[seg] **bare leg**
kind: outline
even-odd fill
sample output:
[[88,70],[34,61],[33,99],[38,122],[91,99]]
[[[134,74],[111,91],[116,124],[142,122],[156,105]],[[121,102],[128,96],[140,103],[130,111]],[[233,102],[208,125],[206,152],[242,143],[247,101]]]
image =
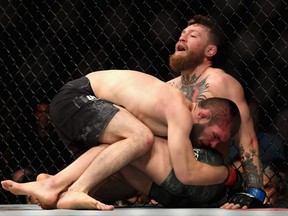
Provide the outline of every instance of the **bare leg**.
[[[103,200],[113,202],[118,200],[127,199],[131,198],[137,195],[138,193],[126,180],[119,172],[111,176],[100,184],[96,186],[93,190],[89,192],[89,195],[95,199],[99,200]],[[45,173],[42,173],[37,176],[36,181],[42,181],[48,178],[52,177],[53,176]],[[32,199],[31,203],[38,204],[39,201],[34,201],[34,203]]]
[[[3,188],[16,195],[31,195],[37,199],[47,208],[55,208],[59,194],[69,186],[76,180],[76,182],[67,193],[61,195],[61,203],[65,203],[64,207],[75,208],[81,207],[85,208],[85,203],[75,205],[75,206],[67,204],[69,199],[65,200],[69,195],[69,191],[72,197],[75,192],[80,192],[86,193],[80,201],[87,199],[87,209],[102,207],[99,203],[91,202],[90,196],[88,199],[88,192],[94,188],[98,184],[106,178],[120,169],[149,150],[153,142],[154,137],[150,130],[130,113],[122,110],[118,112],[110,122],[99,141],[99,142],[103,141],[105,143],[114,143],[99,154],[89,150],[85,155],[70,165],[68,169],[64,169],[56,175],[43,181],[25,183],[21,184],[8,180],[1,182]],[[79,193],[76,195],[80,197]]]
[[[101,161],[105,159],[110,159],[118,158],[119,165],[122,164],[127,165],[125,164],[134,158],[123,155],[122,151],[125,149],[127,150],[129,149],[127,144],[120,142],[114,144],[109,146],[105,149],[94,159],[90,165],[74,184],[70,187],[69,187],[67,192],[63,193],[63,194],[57,204],[57,208],[63,208],[76,209],[80,207],[86,209],[90,209],[97,208],[101,207],[101,209],[106,210],[106,208],[103,208],[102,205],[98,205],[98,202],[96,203],[90,199],[89,199],[87,194],[102,182],[98,181],[103,178],[107,178],[110,176],[106,176],[104,171],[106,170],[107,173],[119,171],[117,170],[121,167],[117,168],[111,166],[109,171],[102,167]],[[74,197],[79,197],[81,198],[76,200]],[[84,200],[88,201],[83,204],[79,204],[84,202]],[[101,174],[97,172],[99,170]],[[101,178],[95,178],[100,176]],[[104,153],[107,149],[108,151]],[[130,151],[131,154],[131,148]]]
[[[147,196],[149,194],[152,182],[150,178],[142,172],[140,170],[145,170],[151,177],[155,178],[157,182],[161,183],[168,175],[172,168],[169,158],[169,152],[167,144],[167,140],[160,138],[156,138],[155,143],[153,146],[152,150],[134,162],[133,163],[139,170],[131,166],[128,166],[121,170],[121,173],[125,175],[126,180],[137,190],[141,192]],[[60,198],[57,204],[57,208],[67,208],[71,209],[78,208],[93,208],[98,204],[86,196],[87,192],[81,195],[81,191],[73,190],[72,191],[70,186],[67,192],[63,193]],[[97,191],[96,196],[97,198],[97,193],[100,185],[98,183],[97,186],[89,190],[90,193],[93,189]],[[100,153],[102,154],[107,149],[117,144],[113,145],[108,147]],[[97,164],[93,164],[94,160],[89,167],[92,168]],[[86,201],[85,205],[82,205],[84,199]],[[75,199],[78,195],[79,199]],[[154,168],[157,164],[157,169]],[[80,178],[84,177],[82,175]],[[88,168],[85,172],[87,172]],[[90,201],[89,203],[86,202]],[[99,206],[96,207],[99,208]]]
[[[89,166],[76,182],[75,182],[69,187],[68,192],[83,192],[88,194],[95,186],[108,177],[117,172],[131,162],[143,155],[150,150],[154,142],[154,136],[150,130],[130,113],[126,111],[119,111],[110,122],[102,135],[99,139],[99,142],[106,143],[113,143],[106,148],[99,154],[94,159]],[[111,141],[111,136],[115,138]],[[114,142],[116,138],[118,141]]]
[[111,210],[115,207],[111,205],[107,205],[93,198],[87,194],[82,192],[66,192],[68,191],[61,193],[59,200],[56,205],[57,208],[64,209],[90,209],[107,210]]
[[[80,196],[80,194],[71,192],[70,195],[66,193],[61,195],[61,203],[60,201],[56,207],[56,201],[57,203],[59,193],[65,190],[72,182],[76,180],[90,163],[94,157],[102,151],[108,145],[101,145],[91,149],[82,155],[75,161],[63,170],[54,176],[48,176],[44,174],[38,176],[37,180],[42,182],[33,182],[20,184],[10,181],[2,181],[3,188],[17,195],[23,194],[26,195],[30,195],[37,198],[40,202],[43,208],[53,208],[57,207],[68,208],[86,208],[97,208],[97,204],[85,195]],[[166,142],[166,140],[160,138],[156,138],[153,150],[133,163],[134,165],[140,169],[145,171],[153,178],[160,183],[165,179],[171,169],[169,165],[169,154]],[[139,177],[136,178],[136,170],[130,172],[130,177],[125,177],[130,180],[134,179],[137,184],[137,179],[141,179],[138,183],[141,186],[134,185],[133,186],[140,191],[145,194],[149,193],[150,187],[149,183],[150,179],[144,181],[145,177],[139,173]],[[70,197],[75,197],[76,195],[80,197],[77,201],[77,203],[72,201]],[[155,164],[156,164],[159,169],[155,169]],[[99,195],[99,190],[95,196]],[[141,183],[145,183],[146,185],[141,185]],[[102,189],[102,195],[104,194]]]
[[[168,175],[172,168],[169,157],[169,152],[167,144],[167,140],[160,138],[155,137],[155,143],[150,151],[140,158],[133,162],[133,166],[127,166],[120,171],[127,181],[133,187],[138,191],[142,193],[147,196],[149,194],[152,183],[151,177],[156,183],[162,183]],[[78,192],[69,189],[67,193],[63,193],[57,205],[58,208],[77,208],[82,207],[78,205],[83,201],[81,200],[78,201],[75,197],[79,195],[80,199],[85,198],[85,196]],[[96,190],[95,196],[99,199],[99,191],[97,186],[94,190]],[[95,204],[91,201],[93,205],[91,203],[92,209]],[[108,184],[108,188],[112,186]],[[145,173],[141,172],[142,169]],[[91,162],[91,167],[93,167]],[[110,194],[111,190],[108,192]],[[119,198],[121,197],[121,192]],[[122,193],[122,198],[124,196]],[[149,179],[148,174],[150,177]]]
[[[107,208],[107,205],[104,205],[96,200],[103,200],[113,202],[119,200],[127,199],[137,195],[137,191],[128,184],[124,178],[119,172],[115,174],[99,184],[91,191],[89,193],[90,197],[85,193],[81,192],[69,191],[65,192],[61,195],[59,200],[57,203],[57,208],[72,209],[93,209],[110,210],[110,208]],[[94,199],[90,198],[93,197]]]
[[16,195],[28,195],[32,196],[41,202],[43,206],[46,206],[46,208],[55,208],[59,193],[61,192],[79,178],[79,177],[89,165],[95,156],[104,149],[105,146],[101,147],[96,147],[92,148],[86,152],[82,155],[76,160],[67,167],[58,173],[54,176],[50,176],[49,178],[45,178],[45,176],[39,177],[43,180],[40,181],[24,183],[18,183],[10,180],[6,180],[1,182],[3,188],[8,191]]

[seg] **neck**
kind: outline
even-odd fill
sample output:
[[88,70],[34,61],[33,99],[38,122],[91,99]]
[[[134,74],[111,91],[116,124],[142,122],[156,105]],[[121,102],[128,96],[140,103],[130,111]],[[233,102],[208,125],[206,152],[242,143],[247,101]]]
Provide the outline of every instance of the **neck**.
[[192,75],[201,76],[205,70],[209,67],[211,67],[211,63],[203,63],[203,64],[195,66],[195,67],[185,70],[181,71],[181,75]]
[[208,68],[212,65],[210,64],[201,64],[194,68],[188,70],[182,71],[181,72],[181,80],[182,84],[185,84],[185,80],[193,78],[194,82],[196,82],[201,76],[202,75],[203,75],[207,68]]

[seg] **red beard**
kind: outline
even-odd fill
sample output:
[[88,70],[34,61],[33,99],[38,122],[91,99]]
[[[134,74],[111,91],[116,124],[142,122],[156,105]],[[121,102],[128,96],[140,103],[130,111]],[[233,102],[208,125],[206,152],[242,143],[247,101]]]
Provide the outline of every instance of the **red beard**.
[[198,53],[191,52],[187,52],[186,55],[179,55],[175,53],[169,57],[169,65],[172,71],[179,72],[190,69],[193,69],[199,65],[202,64],[204,57],[203,52],[196,52]]

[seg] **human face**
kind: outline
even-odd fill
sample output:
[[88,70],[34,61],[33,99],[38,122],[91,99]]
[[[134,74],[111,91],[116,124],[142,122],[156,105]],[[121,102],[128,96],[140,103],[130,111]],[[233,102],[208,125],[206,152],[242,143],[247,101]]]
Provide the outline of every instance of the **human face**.
[[36,123],[38,132],[38,136],[42,138],[47,138],[48,136],[48,131],[51,124],[50,125],[49,110],[49,105],[45,103],[41,103],[39,104],[38,104],[34,113],[35,117],[37,121]]
[[203,62],[205,55],[205,50],[209,43],[209,29],[201,25],[195,24],[190,26],[189,26],[183,30],[178,42],[175,47],[175,53],[170,56],[169,63],[172,70],[179,72],[185,70],[192,69],[199,65]]
[[219,126],[215,124],[211,125],[203,124],[194,124],[192,129],[191,136],[193,146],[198,147],[204,146],[216,149],[218,149],[218,145],[221,143],[226,143],[230,138],[230,132],[229,127],[224,127],[220,128]]
[[48,124],[50,120],[48,115],[49,113],[49,105],[45,103],[41,103],[37,105],[36,109],[34,114],[38,122],[45,126],[46,125]]

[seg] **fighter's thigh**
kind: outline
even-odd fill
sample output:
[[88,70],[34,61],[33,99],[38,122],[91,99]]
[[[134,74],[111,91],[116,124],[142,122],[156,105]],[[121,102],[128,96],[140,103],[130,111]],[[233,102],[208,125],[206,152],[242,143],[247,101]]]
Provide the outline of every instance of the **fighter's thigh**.
[[135,137],[143,135],[143,136],[148,133],[152,133],[151,130],[132,114],[130,112],[123,108],[119,107],[119,110],[109,122],[99,138],[99,142],[102,143],[113,143],[126,138],[128,137],[135,136]]

